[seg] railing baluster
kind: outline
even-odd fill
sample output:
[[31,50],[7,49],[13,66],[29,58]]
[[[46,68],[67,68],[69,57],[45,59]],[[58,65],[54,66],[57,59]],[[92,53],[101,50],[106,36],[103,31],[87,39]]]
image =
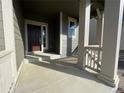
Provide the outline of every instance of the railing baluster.
[[90,58],[90,54],[89,56],[90,51],[91,50],[87,49],[88,50],[87,53],[88,58],[87,59],[87,64],[88,62],[87,66],[89,66]]
[[89,55],[88,57],[89,52],[88,51],[90,50],[86,49],[84,61],[86,61],[86,64],[84,65],[88,65],[88,61],[89,63],[88,59]]
[[[94,48],[94,59],[93,68],[94,68],[96,61],[96,50]],[[95,69],[96,69],[96,68],[95,67]]]
[[85,57],[86,61],[85,59],[86,63],[86,67],[87,67],[97,72],[100,72],[101,68],[100,64],[101,66],[101,59],[102,55],[101,57],[102,53],[100,46],[94,46],[88,45],[90,46],[86,46],[85,48],[86,54],[85,52]]
[[95,50],[94,53],[94,59],[93,68],[97,69],[96,68],[96,51],[98,50]]

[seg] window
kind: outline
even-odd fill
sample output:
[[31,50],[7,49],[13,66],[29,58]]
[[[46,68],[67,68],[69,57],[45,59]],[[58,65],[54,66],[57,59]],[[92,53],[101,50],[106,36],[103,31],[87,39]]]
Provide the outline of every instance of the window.
[[76,37],[76,33],[77,21],[76,19],[72,18],[69,17],[68,20],[68,34],[69,38],[75,38]]

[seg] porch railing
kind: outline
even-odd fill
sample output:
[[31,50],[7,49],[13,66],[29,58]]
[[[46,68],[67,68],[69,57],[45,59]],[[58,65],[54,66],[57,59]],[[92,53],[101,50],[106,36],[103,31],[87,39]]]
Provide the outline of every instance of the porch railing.
[[78,54],[78,46],[77,46],[72,53],[72,56],[77,56]]
[[97,72],[100,72],[101,71],[101,67],[102,53],[102,48],[98,45],[88,45],[90,46],[86,46],[85,49],[85,58],[84,58],[86,63],[85,66],[85,67]]

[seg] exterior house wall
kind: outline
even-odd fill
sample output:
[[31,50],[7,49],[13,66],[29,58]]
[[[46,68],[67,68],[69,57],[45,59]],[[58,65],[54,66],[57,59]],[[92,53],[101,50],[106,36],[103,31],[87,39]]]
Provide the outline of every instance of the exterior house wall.
[[[79,29],[78,22],[75,30],[75,36],[70,38],[69,35],[69,33],[67,33],[67,54],[68,56],[72,55],[72,53],[78,45],[78,33]],[[69,32],[69,31],[68,30],[68,32]]]
[[[8,93],[10,90],[10,86],[11,88],[12,84],[15,84],[16,79],[17,81],[17,76],[18,74],[16,73],[20,73],[17,70],[16,59],[15,38],[14,28],[13,15],[13,7],[12,0],[0,0],[0,7],[2,3],[2,7],[0,9],[0,13],[2,16],[0,17],[2,22],[4,23],[0,24],[1,29],[0,30],[1,31],[0,34],[0,35],[4,35],[4,38],[6,38],[1,42],[0,43],[0,44],[4,45],[5,50],[0,52],[0,78],[1,78],[0,81],[1,82],[0,89],[0,93]],[[3,33],[3,28],[4,30],[4,34]],[[5,40],[5,44],[3,41]]]
[[13,14],[14,23],[14,27],[15,41],[16,55],[16,60],[17,68],[18,70],[24,58],[24,22],[22,14],[20,7],[19,2],[16,1],[18,0],[14,0],[13,3],[14,8],[13,11],[14,16]]
[[97,41],[96,43],[96,38],[97,26],[97,20],[95,18],[91,18],[93,19],[90,19],[90,27],[89,40],[89,45],[96,45]]
[[50,20],[49,19],[48,28],[48,38],[49,42],[48,46],[49,44],[49,48],[48,52],[52,52],[50,51],[55,52],[56,48],[55,50],[56,39],[55,41],[56,37],[55,33],[56,31],[55,25],[56,27],[55,22],[55,20],[54,19]]
[[60,37],[59,24],[60,26],[59,22],[60,24],[59,15],[57,15],[54,20],[55,20],[55,24],[57,24],[53,26],[55,26],[55,51],[58,55],[60,51]]
[[62,47],[61,45],[62,49],[61,47],[62,51],[62,56],[66,56],[67,54],[67,36],[68,32],[67,34],[68,30],[68,17],[67,16],[63,14],[62,19],[62,34],[61,32],[62,36]]
[[[44,22],[44,23],[48,23],[48,37],[51,35],[49,34],[49,29],[51,28],[49,27],[50,22],[48,21],[48,19],[41,16],[42,15],[32,14],[32,13],[23,13],[23,16],[24,16],[24,20],[32,20],[32,21],[37,21],[37,22]],[[50,48],[51,47],[50,44],[48,44],[48,48]],[[48,38],[48,43],[49,43],[49,38]],[[25,29],[26,29],[26,28]],[[25,31],[25,30],[24,30]],[[25,46],[26,47],[26,46]],[[26,48],[25,48],[26,49]]]
[[58,24],[59,26],[58,21],[58,16],[56,16],[52,18],[50,18],[42,17],[42,15],[32,14],[24,14],[24,18],[27,19],[36,21],[48,23],[48,50],[46,51],[51,52],[51,51],[54,52],[59,53],[59,49],[57,47],[59,46],[58,41],[59,43],[58,39],[59,41],[58,35],[58,31],[57,33],[58,29]]
[[[97,20],[94,18],[92,18],[90,22],[90,32],[89,36],[90,40],[89,38],[89,44],[91,45],[95,45],[96,43],[96,39],[97,35],[96,37],[97,27]],[[123,21],[122,27],[121,40],[120,46],[120,50],[124,50],[124,23]]]
[[[63,24],[62,29],[62,56],[66,56],[66,55],[70,56],[75,48],[78,46],[78,25],[76,29],[77,29],[76,34],[76,38],[69,38],[68,31],[68,16],[64,14],[63,15],[63,19],[62,22],[63,22],[62,26]],[[89,40],[89,44],[92,45],[96,45],[96,39],[97,25],[97,20],[94,18],[93,17],[90,21],[90,27]]]
[[0,1],[0,51],[4,50],[5,48],[4,33],[3,26],[3,22],[2,13],[2,9],[1,0]]
[[63,17],[62,20],[63,18],[62,23],[62,47],[61,45],[62,49],[62,56],[70,56],[75,48],[78,46],[78,27],[77,25],[76,36],[75,38],[70,38],[68,34],[68,16],[64,14],[63,13]]
[[120,46],[120,50],[124,50],[124,23],[123,21],[122,27],[121,40]]
[[[48,44],[49,42],[48,46],[49,50],[47,51],[53,51],[57,53],[59,53],[60,47],[60,36],[59,25],[60,21],[59,23],[60,19],[59,21],[59,15],[57,15],[51,19],[46,18],[38,15],[28,14],[26,14],[25,17],[25,19],[28,19],[37,21],[44,22],[48,23]],[[71,55],[71,54],[76,47],[77,47],[78,43],[78,30],[76,33],[76,38],[69,38],[68,33],[68,16],[64,14],[63,13],[62,28],[62,47],[61,45],[62,49],[61,47],[62,51],[62,56]],[[89,42],[90,45],[94,45],[96,44],[96,40],[97,24],[97,20],[94,18],[93,17],[90,21],[90,27]]]

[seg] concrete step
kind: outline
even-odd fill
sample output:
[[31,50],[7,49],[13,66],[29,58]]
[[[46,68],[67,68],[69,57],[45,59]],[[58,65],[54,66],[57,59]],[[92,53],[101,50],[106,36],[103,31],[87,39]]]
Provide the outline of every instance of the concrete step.
[[26,59],[30,62],[34,62],[43,61],[49,61],[50,59],[50,57],[48,56],[42,56],[30,55],[26,55]]
[[42,53],[31,53],[33,54],[29,54],[24,57],[29,61],[27,62],[32,62],[45,61],[49,61],[55,59],[61,58],[61,56],[59,55],[54,54]]
[[124,61],[124,51],[122,50],[121,49],[119,56],[119,61]]

